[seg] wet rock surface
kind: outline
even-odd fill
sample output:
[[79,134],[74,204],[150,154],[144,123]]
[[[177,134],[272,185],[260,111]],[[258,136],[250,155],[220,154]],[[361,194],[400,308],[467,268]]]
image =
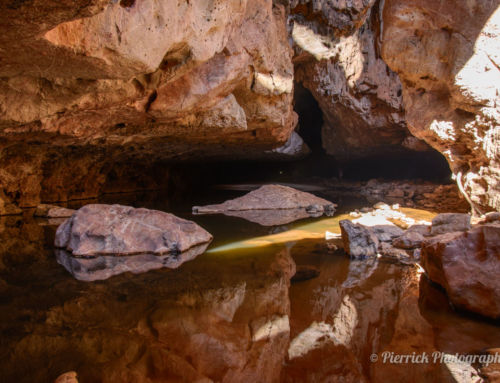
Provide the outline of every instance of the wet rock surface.
[[117,205],[94,204],[82,207],[57,229],[55,241],[55,247],[68,250],[73,256],[126,255],[146,254],[161,255],[169,254],[176,255],[199,245],[207,244],[213,239],[210,234],[195,223],[161,211]]
[[279,185],[265,185],[255,190],[250,192],[244,196],[215,205],[197,206],[193,207],[193,213],[198,214],[211,214],[222,213],[227,215],[240,217],[267,226],[286,224],[302,218],[313,216],[320,216],[324,214],[333,214],[335,210],[336,205],[324,199],[309,193],[300,191],[287,186]]

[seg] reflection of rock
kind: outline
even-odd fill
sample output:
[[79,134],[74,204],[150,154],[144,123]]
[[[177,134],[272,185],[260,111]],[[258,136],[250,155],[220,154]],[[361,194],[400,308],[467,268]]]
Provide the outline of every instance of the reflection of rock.
[[301,265],[296,267],[296,272],[291,279],[291,282],[294,283],[309,280],[318,277],[320,273],[320,270],[316,267],[308,265]]
[[175,254],[186,251],[192,247],[210,242],[213,238],[210,234],[193,222],[179,218],[171,214],[160,211],[141,208],[137,209],[120,205],[93,204],[82,207],[74,215],[58,228],[55,241],[56,247],[63,248],[69,251],[75,256],[116,255],[130,255],[150,253],[159,255],[170,254]]
[[178,254],[157,255],[153,254],[144,254],[121,256],[74,257],[68,252],[62,249],[55,250],[58,263],[62,264],[77,280],[87,281],[104,280],[112,276],[127,272],[131,272],[135,274],[143,273],[153,269],[166,268],[177,268],[185,262],[193,259],[199,255],[204,253],[209,243],[192,247],[186,251]]
[[[0,320],[0,329],[3,333],[1,352],[11,350],[0,362],[2,381],[20,383],[53,381],[65,371],[76,371],[81,382],[125,383],[198,382],[278,382],[289,341],[289,280],[295,269],[294,263],[287,250],[276,253],[275,248],[268,251],[225,257],[209,255],[184,264],[182,268],[173,270],[157,270],[134,276],[120,275],[102,282],[89,284],[81,283],[58,271],[58,264],[42,261],[31,267],[20,264],[24,277],[31,279],[23,291],[9,281],[5,295],[19,295],[18,299],[10,300],[8,313],[4,309],[2,298],[2,315],[8,315],[9,321]],[[31,281],[32,276],[36,282],[35,290]],[[39,262],[40,257],[33,257],[35,262]],[[30,369],[24,367],[29,363]]]
[[486,377],[488,382],[495,383],[500,382],[500,348],[489,349],[486,353],[487,357],[485,362],[481,363],[481,367],[480,369],[481,375]]
[[495,318],[500,317],[500,285],[497,280],[500,272],[500,225],[492,223],[476,227],[464,233],[460,232],[449,233],[434,237],[423,243],[421,255],[421,262],[430,279],[445,288],[452,303],[457,306],[487,316]]
[[284,225],[302,219],[312,217],[305,209],[281,209],[279,210],[254,210],[232,211],[227,211],[223,212],[224,215],[242,218],[263,226],[271,226]]
[[[264,185],[258,189],[250,192],[244,196],[215,205],[197,206],[193,207],[194,214],[204,214],[223,213],[229,215],[247,218],[251,221],[261,223],[266,226],[284,224],[306,217],[312,214],[333,213],[334,209],[336,205],[324,199],[317,197],[312,194],[300,191],[287,186],[279,185]],[[266,209],[268,212],[263,214]]]
[[61,375],[56,379],[54,383],[78,383],[77,376],[76,372],[68,372]]

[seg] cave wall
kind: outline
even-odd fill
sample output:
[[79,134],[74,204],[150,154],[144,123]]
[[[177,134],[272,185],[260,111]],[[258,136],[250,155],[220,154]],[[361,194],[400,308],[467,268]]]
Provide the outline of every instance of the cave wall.
[[295,80],[310,90],[322,109],[324,122],[322,130],[323,146],[327,153],[332,155],[339,161],[345,162],[375,156],[405,153],[410,150],[425,151],[430,149],[426,144],[418,140],[410,134],[406,126],[403,105],[401,84],[398,75],[390,70],[380,56],[380,13],[379,4],[374,1],[342,2],[309,1],[300,3],[291,1],[291,34],[294,44]]
[[114,167],[126,167],[128,162],[148,164],[160,161],[181,161],[220,155],[261,153],[284,144],[295,127],[297,118],[292,106],[293,90],[293,67],[286,28],[286,14],[283,6],[273,5],[271,0],[190,2],[141,0],[133,1],[62,1],[14,0],[0,4],[0,213],[15,212],[14,205],[33,206],[41,201],[91,197],[102,190],[108,171]]
[[[144,170],[165,163],[160,177],[168,177],[168,163],[214,158],[260,158],[281,145],[302,156],[301,140],[292,134],[298,122],[293,107],[294,82],[305,86],[317,101],[323,113],[322,144],[328,154],[343,162],[378,156],[436,149],[445,155],[460,186],[478,212],[499,209],[498,104],[498,2],[483,0],[434,2],[430,0],[334,0],[225,0],[204,1],[102,0],[9,0],[0,4],[0,214],[19,212],[18,207],[34,206],[41,201],[61,201],[95,196],[107,190],[134,189],[130,183],[161,185]],[[109,175],[121,180],[110,186]],[[132,174],[132,165],[142,176]],[[302,122],[301,131],[308,127]]]
[[477,213],[500,209],[500,109],[500,13],[498,1],[482,0],[463,1],[447,0],[436,2],[432,0],[386,0],[383,13],[382,56],[389,66],[400,76],[403,86],[403,100],[408,128],[417,137],[424,140],[443,154],[447,159],[459,185]]

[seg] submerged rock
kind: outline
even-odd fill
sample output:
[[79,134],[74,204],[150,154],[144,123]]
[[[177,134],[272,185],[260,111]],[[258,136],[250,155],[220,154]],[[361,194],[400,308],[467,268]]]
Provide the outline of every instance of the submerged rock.
[[54,218],[66,218],[71,217],[76,210],[62,207],[54,205],[43,204],[38,205],[34,214],[35,217]]
[[157,255],[178,254],[190,249],[195,246],[208,243],[212,240],[212,236],[202,228],[193,222],[182,219],[166,212],[118,205],[93,204],[82,207],[56,230],[55,247],[66,249],[75,256],[122,255],[153,254]]
[[326,200],[309,193],[300,191],[287,186],[279,185],[264,185],[258,189],[250,192],[244,196],[230,200],[220,204],[193,207],[193,213],[198,214],[210,214],[221,213],[232,216],[237,216],[267,226],[284,224],[292,222],[298,219],[320,215],[324,213],[331,214],[334,212],[336,205]]
[[476,227],[466,232],[447,233],[428,240],[422,245],[421,262],[430,279],[444,287],[452,303],[457,306],[489,317],[500,318],[500,284],[498,278],[500,271],[500,225],[491,223]]

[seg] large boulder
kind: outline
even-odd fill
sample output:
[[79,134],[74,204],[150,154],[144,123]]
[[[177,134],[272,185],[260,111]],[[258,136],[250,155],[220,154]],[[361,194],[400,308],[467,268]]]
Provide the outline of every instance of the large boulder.
[[194,206],[192,211],[196,214],[210,214],[221,213],[232,216],[237,216],[267,226],[285,224],[305,217],[321,215],[324,213],[330,214],[334,212],[336,205],[327,200],[316,196],[310,193],[300,191],[287,186],[279,185],[264,185],[256,190],[252,191],[241,197],[226,201],[220,204],[201,206]]
[[498,278],[500,271],[500,224],[490,223],[476,227],[466,232],[460,232],[448,233],[434,237],[423,243],[421,254],[421,263],[430,279],[444,287],[453,305],[490,317],[495,318],[500,318],[500,284]]
[[207,244],[212,240],[212,236],[206,231],[195,223],[177,217],[166,212],[118,205],[92,204],[81,208],[67,220],[56,231],[55,246],[71,252],[73,256],[85,257],[103,255],[127,255],[148,254],[163,255],[172,254],[176,255],[199,245]]

